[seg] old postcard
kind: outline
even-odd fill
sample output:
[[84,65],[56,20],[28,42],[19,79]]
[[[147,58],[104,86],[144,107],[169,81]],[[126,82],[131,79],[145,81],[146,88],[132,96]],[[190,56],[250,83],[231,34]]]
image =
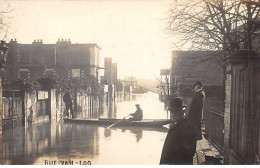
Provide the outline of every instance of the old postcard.
[[260,69],[259,48],[259,25],[260,1],[252,0],[0,0],[0,57],[0,81],[0,165],[196,165],[245,164],[254,165],[259,164]]

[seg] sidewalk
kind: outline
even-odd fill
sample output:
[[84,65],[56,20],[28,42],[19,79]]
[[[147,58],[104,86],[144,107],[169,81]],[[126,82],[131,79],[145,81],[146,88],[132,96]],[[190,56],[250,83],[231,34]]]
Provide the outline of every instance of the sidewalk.
[[218,158],[222,158],[223,157],[222,156],[214,146],[207,140],[203,137],[203,139],[198,141],[197,142],[197,146],[196,153],[193,159],[193,164],[196,165],[209,165],[222,164],[222,159],[221,160]]

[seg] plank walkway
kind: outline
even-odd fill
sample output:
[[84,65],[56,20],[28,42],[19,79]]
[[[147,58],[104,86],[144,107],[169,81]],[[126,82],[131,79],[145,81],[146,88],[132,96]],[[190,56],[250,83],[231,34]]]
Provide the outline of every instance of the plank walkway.
[[196,154],[194,155],[193,162],[194,165],[211,165],[222,164],[223,159],[219,160],[216,158],[222,158],[222,156],[214,146],[207,140],[203,137],[203,139],[198,141],[197,142]]

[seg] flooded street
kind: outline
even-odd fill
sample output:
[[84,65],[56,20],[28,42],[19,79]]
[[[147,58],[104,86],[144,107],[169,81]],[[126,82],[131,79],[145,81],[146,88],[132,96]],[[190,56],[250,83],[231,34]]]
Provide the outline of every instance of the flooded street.
[[[4,131],[2,141],[2,157],[0,160],[3,164],[60,164],[64,163],[76,165],[85,164],[99,165],[122,164],[143,164],[150,165],[159,163],[162,148],[167,131],[166,127],[158,128],[119,127],[110,129],[93,125],[58,123],[44,123],[31,126],[33,127],[25,128],[21,127],[13,130]],[[164,104],[159,102],[158,95],[150,92],[143,95],[134,96],[132,101],[119,102],[115,104],[105,105],[103,109],[98,116],[104,118],[122,118],[135,111],[135,104],[140,104],[144,114],[144,119],[167,119],[167,113],[164,109]]]

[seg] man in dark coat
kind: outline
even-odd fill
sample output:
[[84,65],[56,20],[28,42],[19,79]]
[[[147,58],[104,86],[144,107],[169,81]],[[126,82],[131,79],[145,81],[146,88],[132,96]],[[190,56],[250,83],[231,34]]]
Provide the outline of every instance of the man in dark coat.
[[137,110],[136,109],[135,113],[129,114],[133,117],[129,118],[130,121],[141,121],[143,118],[143,113],[142,109],[141,109],[139,104],[134,105],[136,106]]
[[196,151],[196,133],[193,126],[192,126],[190,122],[191,121],[186,118],[184,118],[184,114],[185,110],[183,109],[184,107],[182,99],[178,98],[172,98],[172,100],[170,100],[170,106],[169,110],[173,113],[173,124],[170,128],[166,137],[163,148],[160,161],[160,164],[165,164],[186,165],[192,165],[193,163],[193,157]]
[[202,121],[202,117],[203,109],[205,98],[205,94],[203,90],[202,91],[203,84],[199,81],[197,81],[194,85],[194,92],[191,103],[188,115],[188,117],[196,130],[197,136],[197,140],[201,140],[202,138],[201,127]]
[[69,92],[65,92],[64,97],[63,95],[63,100],[65,104],[66,108],[66,116],[69,117],[69,109],[70,111],[73,119],[74,117],[75,119],[73,111],[73,106],[72,108],[73,105],[71,96]]

